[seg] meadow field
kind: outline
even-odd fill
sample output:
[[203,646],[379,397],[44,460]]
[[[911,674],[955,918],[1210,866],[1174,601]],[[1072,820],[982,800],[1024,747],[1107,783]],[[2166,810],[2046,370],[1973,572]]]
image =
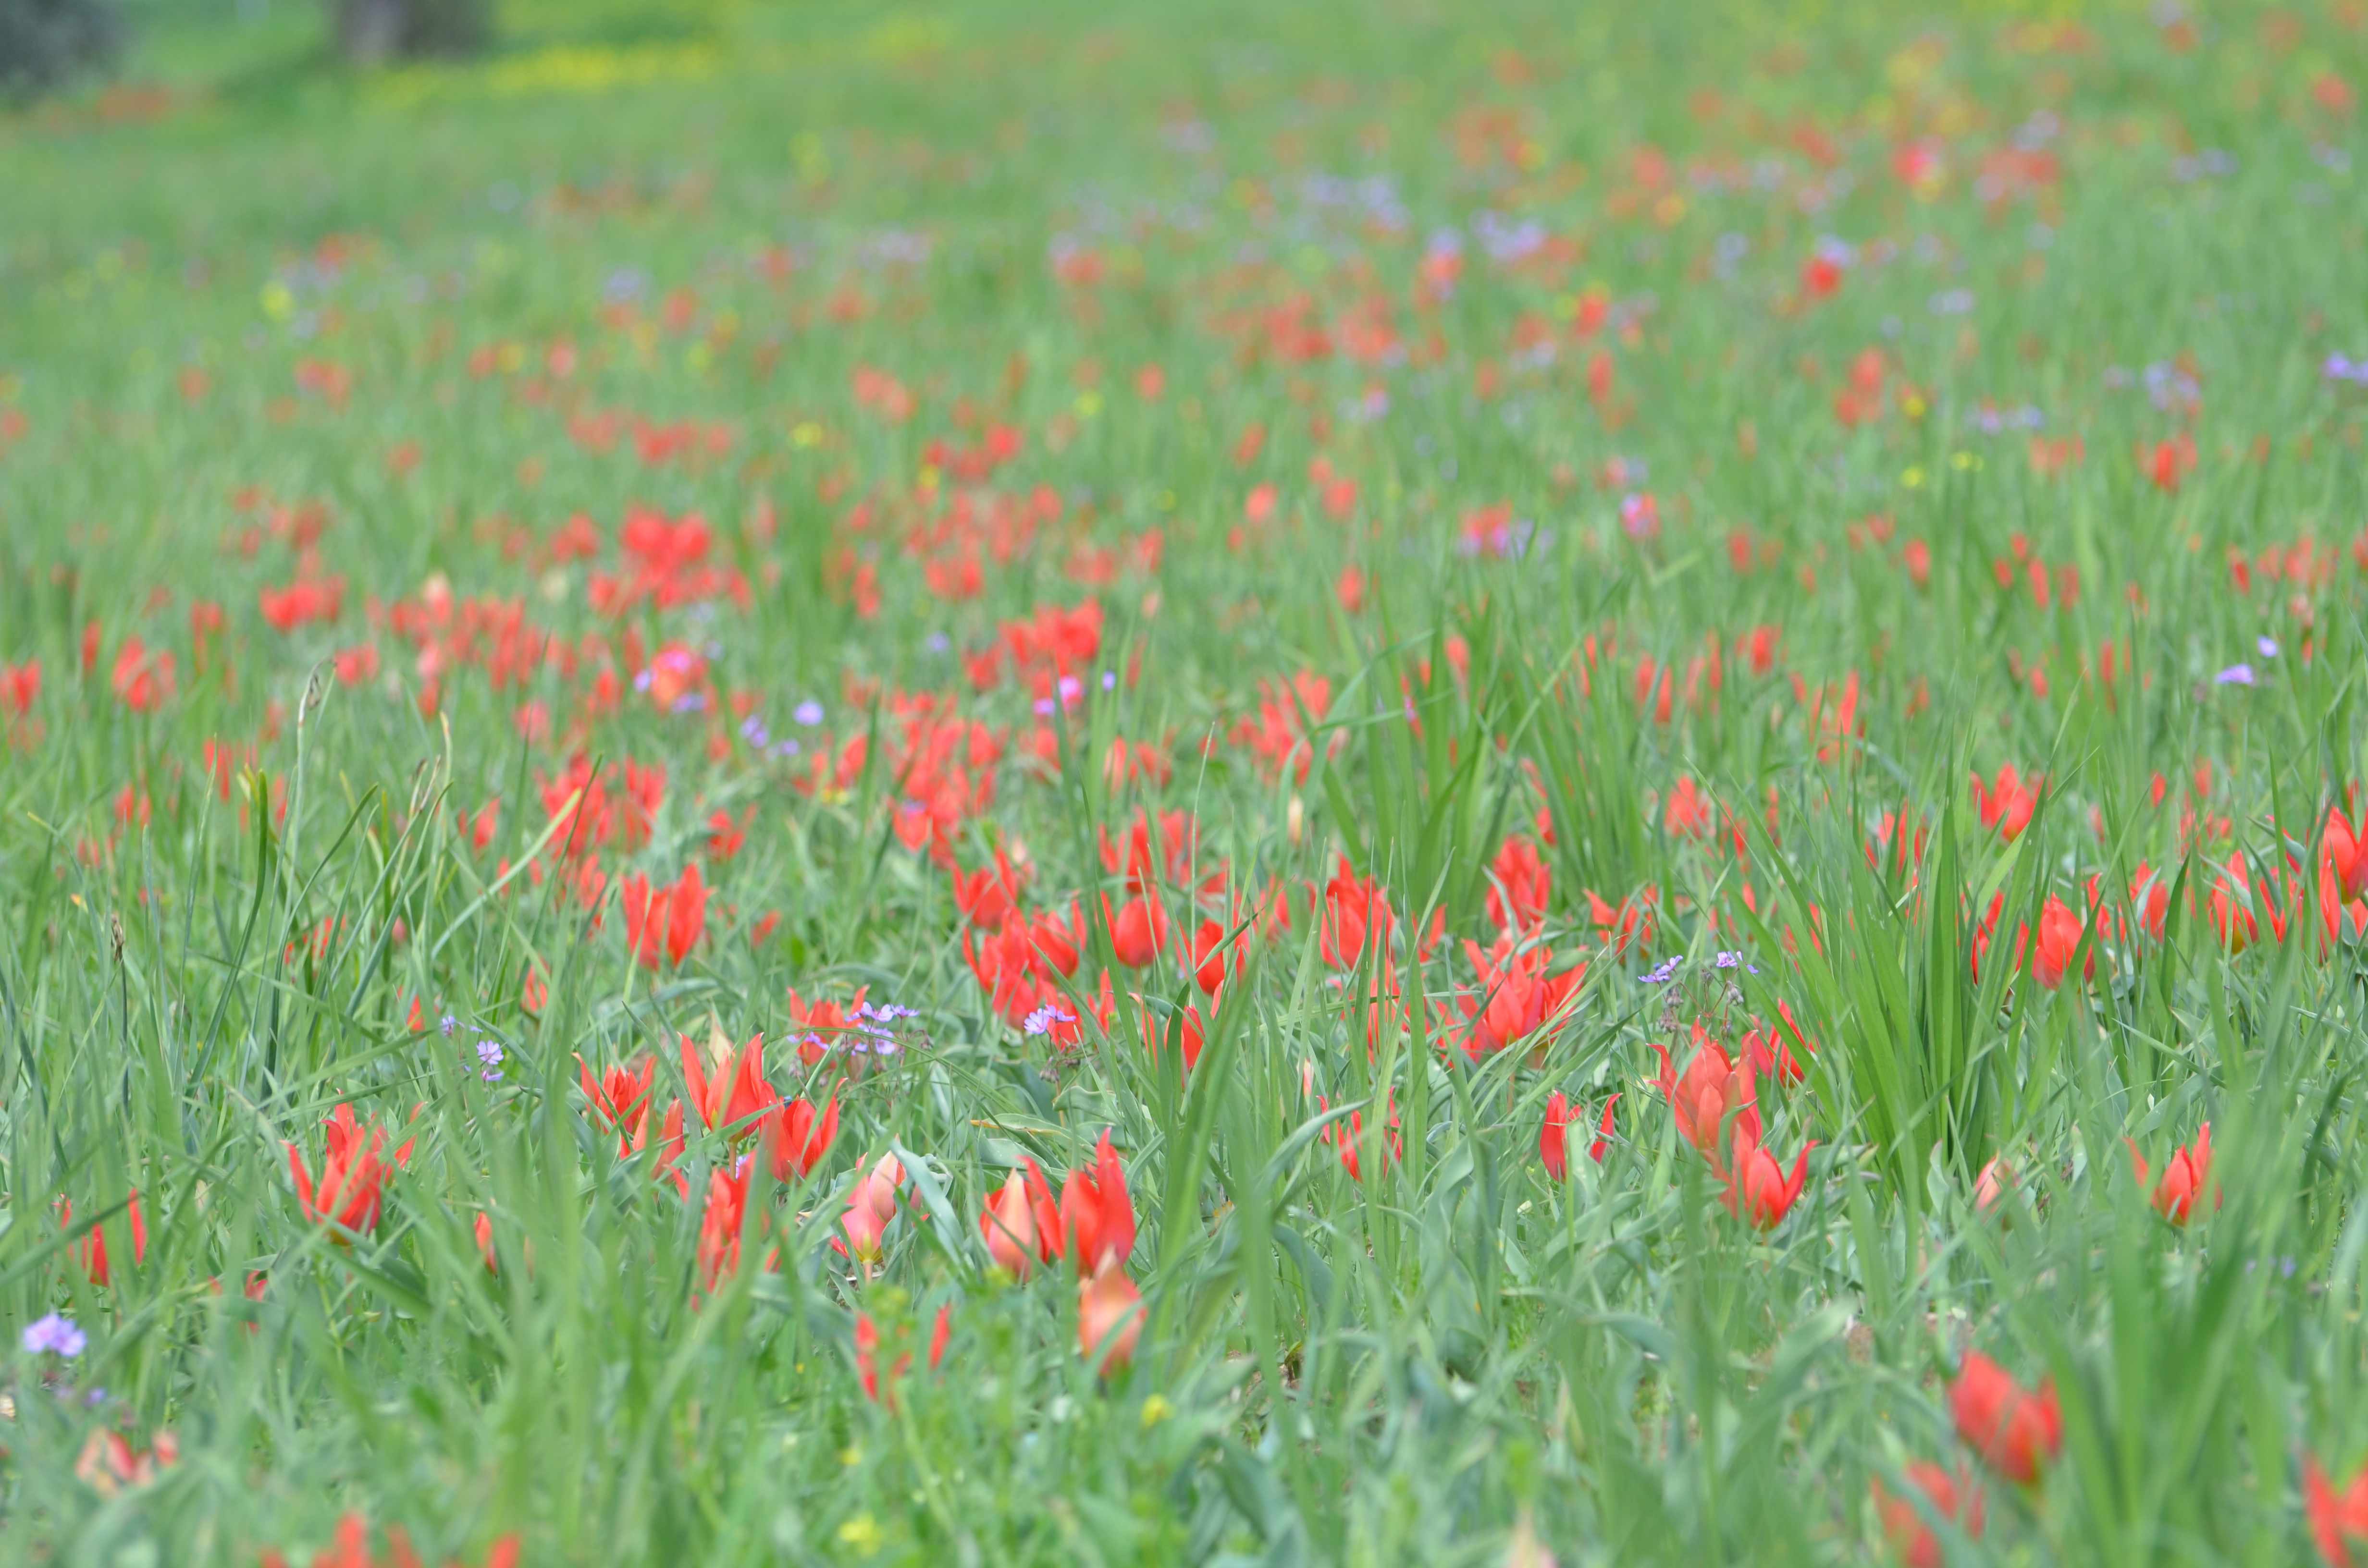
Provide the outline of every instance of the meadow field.
[[118,1565],[744,1563],[2368,1565],[2368,5],[1859,3],[773,6],[516,0],[486,55],[357,74],[330,62],[319,9],[286,0],[151,0],[120,74],[0,119],[0,1561]]

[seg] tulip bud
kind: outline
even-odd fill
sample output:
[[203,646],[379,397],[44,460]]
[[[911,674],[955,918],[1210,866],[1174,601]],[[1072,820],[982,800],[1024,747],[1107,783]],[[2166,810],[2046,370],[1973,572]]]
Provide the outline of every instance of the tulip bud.
[[1103,1375],[1123,1371],[1130,1363],[1141,1333],[1141,1293],[1113,1257],[1079,1285],[1079,1339],[1081,1354],[1097,1364]]

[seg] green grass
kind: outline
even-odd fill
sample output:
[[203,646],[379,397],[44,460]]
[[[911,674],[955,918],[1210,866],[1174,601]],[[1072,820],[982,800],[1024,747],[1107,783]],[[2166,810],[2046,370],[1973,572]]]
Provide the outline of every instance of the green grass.
[[[1949,1563],[2310,1562],[2305,1463],[2347,1480],[2368,1453],[2368,1167],[2358,927],[2321,939],[2326,819],[2361,784],[2368,388],[2325,369],[2368,357],[2359,185],[2368,30],[2354,7],[1754,6],[1619,8],[516,6],[486,59],[359,77],[330,62],[313,7],[148,6],[127,81],[0,119],[0,667],[41,667],[23,710],[0,688],[0,1557],[109,1564],[309,1561],[349,1513],[472,1566],[514,1534],[522,1562],[1871,1562],[1895,1560],[1873,1490],[1930,1460],[1982,1485],[1985,1528],[1936,1548]],[[677,1043],[756,1036],[776,1091],[838,1098],[837,1141],[808,1175],[756,1163],[735,1267],[701,1223],[736,1144],[692,1114],[675,1187],[593,1114],[577,1073],[655,1060],[651,1127],[687,1089]],[[1030,1158],[1058,1191],[1109,1130],[1133,1199],[1140,1343],[1105,1374],[1080,1354],[1075,1268],[994,1269],[980,1206]],[[1758,1081],[1765,1148],[1807,1184],[1771,1230],[1738,1223],[1657,1080],[1703,1037],[1733,1051],[1782,1004],[1800,1020],[1802,1082]],[[1075,973],[1002,1017],[974,977],[947,869],[1021,865],[1026,915],[1077,915]],[[2061,1450],[2021,1487],[1966,1446],[1947,1392],[1972,1350],[2061,1399]],[[1472,1057],[1464,1020],[1520,983],[1485,981],[1520,838],[1549,874],[1528,939],[1584,976]],[[375,1225],[337,1234],[300,1206],[286,1143],[316,1173],[337,1106],[411,1143]],[[1130,969],[1122,840],[1140,812],[1190,812],[1197,835],[1159,870],[1170,947]],[[712,898],[681,961],[635,961],[625,884],[701,867]],[[671,601],[612,597],[639,510],[710,525]],[[2112,917],[2044,985],[2014,935],[2096,877]],[[800,1051],[804,1002],[897,1004],[896,1052]],[[2223,941],[2232,856],[2303,892],[2287,937]],[[831,1248],[859,1179],[892,1152],[906,1173],[875,1269]],[[2123,1140],[2160,1170],[2209,1121],[2214,1164],[2184,1225],[2157,1213]],[[1395,912],[1360,949],[1322,908],[1343,859]],[[1986,826],[1969,777],[2045,776],[2019,835]],[[1039,998],[1078,1011],[1109,971],[1112,1007],[1068,1046],[1016,1026]],[[97,1433],[147,1449],[169,1431],[177,1459],[123,1485],[83,1458]],[[1099,639],[1061,663],[1014,628],[1090,601]],[[1565,1182],[1543,1170],[1539,1130],[1554,1092],[1584,1106]],[[1183,958],[1204,919],[1242,955],[1217,1003]],[[276,630],[265,597],[336,580],[335,613]],[[134,710],[131,638],[174,659],[171,695]],[[696,711],[642,676],[666,648],[697,657]],[[604,778],[607,825],[567,817],[574,758]],[[20,1346],[54,1312],[88,1337],[73,1359]],[[2166,921],[2145,935],[2138,867],[2163,877]],[[1606,1158],[1578,1157],[1616,1092]]]

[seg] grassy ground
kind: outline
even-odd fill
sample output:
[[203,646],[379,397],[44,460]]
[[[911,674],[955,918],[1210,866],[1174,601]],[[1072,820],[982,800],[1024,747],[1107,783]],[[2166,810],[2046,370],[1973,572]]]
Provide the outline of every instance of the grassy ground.
[[2362,7],[699,7],[515,6],[492,58],[357,79],[326,63],[311,8],[158,12],[123,85],[0,119],[0,1552],[17,1562],[307,1562],[340,1526],[461,1562],[2368,1562],[2368,1221],[2362,1092],[2362,610],[2368,571]]

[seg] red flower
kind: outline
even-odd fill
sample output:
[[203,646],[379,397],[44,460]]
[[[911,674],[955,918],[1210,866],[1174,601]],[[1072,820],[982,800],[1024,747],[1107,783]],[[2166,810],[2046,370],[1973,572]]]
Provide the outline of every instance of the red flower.
[[625,939],[644,969],[657,969],[659,953],[663,949],[667,962],[678,969],[707,931],[707,882],[694,859],[670,887],[652,888],[649,878],[637,874],[624,879]]
[[[1557,1182],[1566,1179],[1569,1128],[1586,1121],[1585,1107],[1570,1102],[1559,1089],[1549,1096],[1540,1138],[1540,1155],[1548,1176]],[[1613,1111],[1620,1096],[1615,1093],[1604,1103],[1599,1135],[1588,1149],[1589,1156],[1600,1165],[1604,1158],[1613,1131]]]
[[1122,1371],[1130,1363],[1142,1330],[1141,1291],[1122,1272],[1119,1257],[1110,1257],[1079,1284],[1078,1328],[1081,1356],[1098,1363],[1098,1369],[1106,1374]]
[[2060,1405],[2052,1379],[2034,1394],[2021,1386],[2000,1365],[1979,1352],[1968,1352],[1948,1394],[1952,1414],[1959,1436],[2001,1474],[2024,1485],[2036,1482],[2042,1464],[2060,1452],[2062,1435]]
[[759,1033],[743,1044],[734,1062],[728,1041],[718,1036],[710,1044],[712,1077],[700,1061],[700,1054],[688,1035],[678,1035],[681,1064],[692,1104],[705,1127],[712,1131],[731,1128],[735,1140],[754,1135],[757,1129],[751,1119],[778,1103],[780,1096],[764,1076],[762,1058],[763,1037]]
[[1693,1028],[1695,1051],[1682,1076],[1677,1073],[1667,1049],[1655,1042],[1664,1065],[1657,1085],[1669,1101],[1680,1136],[1709,1159],[1714,1171],[1725,1176],[1725,1149],[1729,1140],[1729,1126],[1748,1131],[1755,1146],[1762,1131],[1749,1061],[1736,1062],[1697,1025]]
[[[2036,943],[2032,951],[2031,965],[2032,976],[2044,989],[2053,990],[2061,983],[2087,930],[2079,915],[2058,897],[2050,893],[2044,907]],[[2094,980],[2095,952],[2092,945],[2085,959],[2084,980]]]
[[986,1199],[980,1215],[981,1233],[996,1266],[1023,1280],[1038,1263],[1048,1263],[1063,1252],[1063,1226],[1047,1183],[1034,1159],[1022,1156],[1023,1169],[1011,1170],[1002,1188]]
[[2330,806],[2322,838],[2322,860],[2335,874],[2342,900],[2355,900],[2368,892],[2368,819],[2356,826],[2348,819],[2340,806]]
[[2044,779],[2034,778],[2026,784],[2011,763],[2000,767],[1993,783],[1986,785],[1977,773],[1973,778],[1973,790],[1983,827],[1996,831],[2009,843],[2025,829],[2035,808]]
[[153,711],[172,698],[175,690],[175,660],[168,651],[149,652],[138,637],[131,637],[121,645],[113,666],[112,686],[119,699],[135,712]]
[[[95,1226],[74,1250],[87,1277],[95,1286],[107,1287],[111,1283],[110,1261],[103,1228]],[[136,1188],[129,1196],[127,1217],[135,1264],[143,1263],[147,1238],[146,1228]],[[71,1201],[62,1197],[57,1203],[61,1228],[70,1228],[74,1218]]]
[[[1923,1494],[1931,1512],[1955,1523],[1968,1540],[1979,1540],[1984,1527],[1984,1499],[1980,1489],[1963,1471],[1953,1473],[1928,1460],[1908,1464],[1905,1479]],[[1912,1501],[1891,1494],[1878,1479],[1872,1483],[1872,1492],[1885,1539],[1907,1568],[1940,1568],[1943,1562],[1941,1545]]]
[[598,1080],[578,1055],[580,1078],[588,1115],[607,1131],[614,1131],[619,1137],[619,1158],[625,1158],[641,1139],[647,1117],[655,1065],[655,1057],[643,1057],[639,1074],[622,1066],[609,1067]]
[[2337,1492],[2315,1457],[2305,1461],[2305,1491],[2306,1513],[2315,1542],[2328,1568],[2356,1568],[2347,1544],[2349,1540],[2368,1541],[2368,1465],[2363,1465],[2342,1492]]
[[1122,1169],[1107,1129],[1099,1141],[1093,1167],[1074,1169],[1065,1181],[1058,1208],[1064,1251],[1081,1274],[1092,1273],[1107,1262],[1122,1264],[1134,1246],[1136,1223]]
[[293,1142],[285,1144],[301,1207],[310,1218],[336,1231],[341,1244],[352,1234],[374,1232],[381,1212],[384,1180],[392,1169],[406,1166],[414,1144],[408,1140],[396,1150],[391,1167],[381,1157],[385,1131],[376,1124],[359,1125],[348,1104],[340,1104],[324,1124],[326,1131],[324,1157],[317,1185]]
[[1506,839],[1491,867],[1486,908],[1488,919],[1503,931],[1531,932],[1543,923],[1551,896],[1552,874],[1534,840],[1518,834]]
[[1738,1124],[1733,1132],[1733,1157],[1727,1175],[1727,1189],[1722,1199],[1730,1212],[1760,1231],[1772,1230],[1781,1222],[1804,1189],[1807,1156],[1815,1142],[1805,1145],[1797,1157],[1788,1178],[1775,1158],[1759,1144],[1756,1130]]
[[1131,968],[1142,968],[1151,963],[1167,942],[1168,924],[1164,906],[1156,897],[1139,896],[1129,899],[1120,909],[1111,924],[1113,949],[1120,962]]
[[[754,1171],[754,1163],[745,1158],[734,1161],[730,1168],[718,1166],[711,1174],[697,1254],[701,1280],[709,1290],[737,1271],[741,1258],[741,1238]],[[765,1228],[768,1218],[761,1210],[757,1222],[760,1234]],[[768,1254],[764,1266],[769,1270],[777,1261],[777,1254]]]
[[1017,914],[1019,894],[1024,879],[1015,872],[1005,852],[997,850],[993,868],[983,868],[966,875],[957,868],[949,869],[954,901],[962,917],[973,926],[985,930],[999,930]]
[[1357,967],[1370,934],[1380,943],[1385,943],[1395,920],[1385,893],[1374,881],[1356,878],[1346,857],[1340,858],[1336,875],[1327,881],[1323,892],[1318,949],[1326,964],[1343,971]]
[[[2188,1222],[2196,1198],[2207,1186],[2211,1165],[2210,1123],[2203,1123],[2192,1145],[2175,1150],[2150,1198],[2154,1208],[2174,1224],[2183,1226]],[[2150,1178],[2150,1167],[2133,1142],[2127,1141],[2135,1179],[2143,1187]]]
[[[313,1568],[419,1568],[420,1561],[404,1532],[398,1527],[387,1530],[387,1551],[383,1559],[374,1558],[369,1548],[369,1528],[361,1514],[348,1513],[339,1520],[333,1547],[314,1555]],[[518,1535],[507,1534],[495,1540],[484,1560],[484,1568],[516,1568],[521,1548]],[[289,1568],[286,1557],[277,1550],[265,1549],[260,1555],[261,1568]]]
[[838,1126],[838,1110],[834,1097],[818,1115],[809,1100],[802,1096],[790,1101],[776,1100],[759,1119],[760,1135],[777,1181],[787,1183],[793,1174],[801,1178],[810,1176],[833,1144]]

